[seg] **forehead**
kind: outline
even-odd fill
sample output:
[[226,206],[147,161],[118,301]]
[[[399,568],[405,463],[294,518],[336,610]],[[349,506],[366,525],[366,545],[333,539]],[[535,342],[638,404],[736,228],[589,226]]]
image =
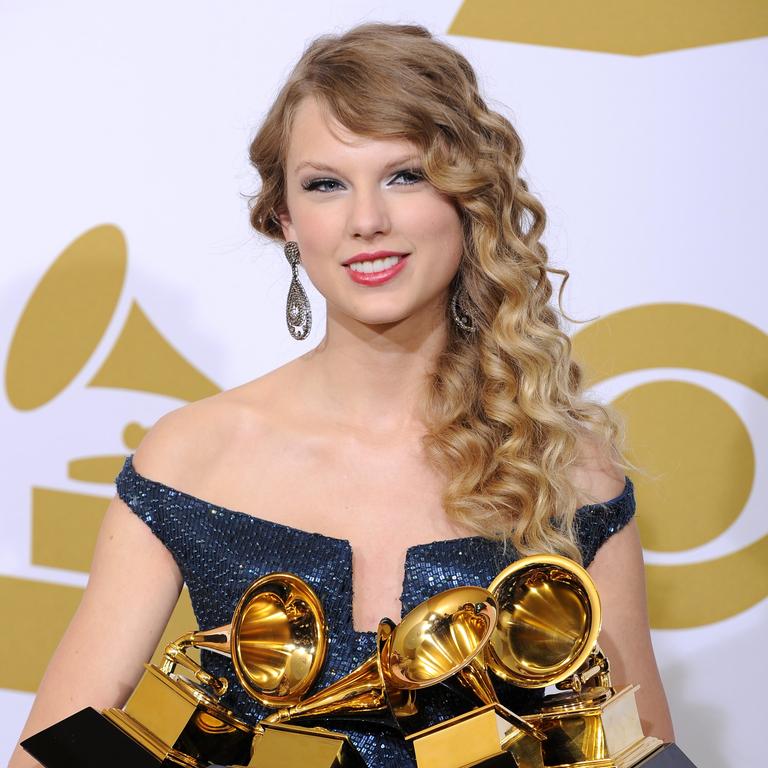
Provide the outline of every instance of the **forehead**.
[[419,155],[416,145],[404,139],[380,139],[362,136],[351,132],[337,120],[315,98],[307,97],[300,102],[294,113],[288,145],[286,160],[287,169],[290,174],[302,163],[311,162],[342,163],[346,161],[359,161],[384,162],[405,154]]

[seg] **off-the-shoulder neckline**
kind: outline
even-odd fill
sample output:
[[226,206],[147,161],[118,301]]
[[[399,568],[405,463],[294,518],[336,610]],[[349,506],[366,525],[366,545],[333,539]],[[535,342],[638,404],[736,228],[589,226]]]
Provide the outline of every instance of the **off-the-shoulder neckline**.
[[[317,537],[346,546],[351,552],[352,546],[350,540],[318,532],[309,531],[283,523],[259,517],[250,513],[228,508],[219,504],[196,496],[140,474],[133,465],[133,453],[126,457],[122,472],[128,470],[138,481],[147,485],[176,495],[208,509],[213,509],[220,513],[224,513],[252,520],[256,524],[263,524],[295,534]],[[488,541],[487,537],[476,535],[419,543],[409,546],[406,551],[406,556],[413,551],[432,547],[457,545],[473,541]],[[625,485],[620,494],[607,501],[589,504],[578,508],[576,514],[618,505],[630,496],[633,490],[633,486],[629,477],[625,477]]]

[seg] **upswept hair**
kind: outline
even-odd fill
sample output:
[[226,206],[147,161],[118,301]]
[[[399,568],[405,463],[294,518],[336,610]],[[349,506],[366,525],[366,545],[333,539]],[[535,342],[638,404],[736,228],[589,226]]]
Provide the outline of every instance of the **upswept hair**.
[[507,119],[488,107],[479,92],[476,75],[465,57],[418,25],[363,24],[342,35],[320,37],[307,48],[276,99],[250,147],[250,159],[262,178],[261,191],[251,199],[251,223],[257,231],[280,241],[283,235],[274,214],[285,205],[284,164],[293,116],[302,98],[314,96],[333,118],[354,134],[377,139],[405,139],[419,147],[425,179],[454,201],[462,219],[465,245],[461,264],[450,290],[462,287],[477,330],[470,335],[458,329],[446,307],[449,337],[432,373],[424,412],[427,431],[422,442],[429,461],[447,479],[443,502],[447,513],[473,532],[510,542],[521,555],[553,550],[581,561],[574,521],[578,495],[565,470],[579,459],[584,443],[596,445],[619,466],[618,425],[611,411],[583,397],[581,369],[571,358],[571,344],[550,301],[553,293],[550,272],[562,277],[560,296],[569,273],[551,266],[541,238],[547,221],[544,209],[519,174],[523,153],[520,137]]

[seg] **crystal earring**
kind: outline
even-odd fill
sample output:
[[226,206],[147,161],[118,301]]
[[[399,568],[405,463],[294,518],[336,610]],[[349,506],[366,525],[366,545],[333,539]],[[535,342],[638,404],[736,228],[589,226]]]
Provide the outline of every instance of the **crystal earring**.
[[476,327],[473,316],[466,307],[468,297],[464,288],[461,284],[455,289],[450,303],[452,315],[455,323],[459,328],[467,333],[475,333]]
[[300,255],[298,244],[294,241],[287,241],[284,247],[284,253],[292,269],[292,278],[287,298],[286,311],[286,320],[289,332],[294,339],[299,340],[305,339],[311,330],[312,318],[311,307],[306,292],[299,281],[298,272],[298,266],[300,262]]

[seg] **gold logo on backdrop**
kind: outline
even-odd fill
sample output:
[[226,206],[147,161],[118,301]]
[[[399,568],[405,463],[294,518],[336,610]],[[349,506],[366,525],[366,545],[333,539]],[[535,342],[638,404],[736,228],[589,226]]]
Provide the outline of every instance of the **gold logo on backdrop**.
[[[95,374],[84,384],[88,387],[127,389],[193,401],[220,391],[218,387],[184,358],[161,334],[135,299],[131,302],[117,337],[108,350],[100,350],[118,305],[127,269],[127,246],[122,231],[113,225],[102,225],[85,232],[61,253],[40,280],[25,307],[12,337],[5,368],[5,389],[10,404],[20,411],[30,411],[43,407],[69,387],[94,354],[99,363]],[[53,583],[0,576],[0,602],[14,619],[11,633],[0,634],[0,658],[14,658],[14,665],[4,665],[0,674],[0,687],[21,690],[35,690],[50,656],[81,599],[82,589]],[[31,564],[88,572],[98,529],[111,497],[34,486],[31,513],[32,535]],[[111,485],[124,462],[122,454],[78,457],[68,462],[68,477],[73,480]],[[160,647],[195,623],[186,593],[178,605]],[[122,439],[127,449],[135,449],[146,431],[138,422],[130,422],[123,428]]]
[[449,34],[537,45],[638,56],[762,37],[768,35],[768,4],[763,0],[742,0],[736,4],[716,0],[624,0],[546,0],[465,0],[448,30]]
[[[739,517],[750,496],[755,473],[755,458],[749,430],[734,409],[710,389],[688,382],[661,378],[627,390],[613,401],[627,421],[630,459],[649,474],[637,478],[638,522],[644,547],[650,551],[683,552],[707,543],[726,531]],[[645,369],[675,368],[705,371],[734,381],[768,398],[768,337],[761,330],[729,314],[706,307],[682,304],[655,304],[630,308],[604,317],[573,336],[575,355],[585,366],[593,385],[622,374]],[[736,615],[768,597],[768,534],[741,549],[717,558],[686,564],[646,566],[650,617],[653,628],[682,628],[706,625]]]

